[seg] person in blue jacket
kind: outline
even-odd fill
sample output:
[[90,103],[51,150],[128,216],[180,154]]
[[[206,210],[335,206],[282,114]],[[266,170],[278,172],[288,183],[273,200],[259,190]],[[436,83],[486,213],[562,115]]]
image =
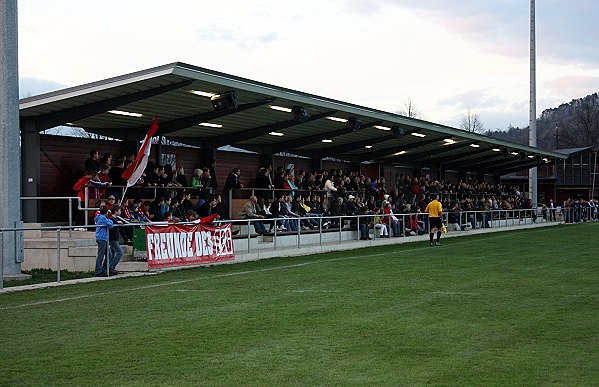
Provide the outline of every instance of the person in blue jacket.
[[108,240],[109,242],[108,234],[108,230],[113,228],[113,221],[107,218],[108,207],[104,205],[99,208],[100,209],[94,220],[97,227],[95,235],[98,249],[95,271],[95,275],[99,277],[103,277],[107,276],[106,263],[109,259]]

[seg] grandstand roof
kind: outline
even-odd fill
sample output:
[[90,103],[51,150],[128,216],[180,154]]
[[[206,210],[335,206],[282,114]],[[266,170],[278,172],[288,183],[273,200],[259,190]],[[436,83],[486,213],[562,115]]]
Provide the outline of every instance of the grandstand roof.
[[[483,136],[447,126],[280,87],[177,62],[96,82],[22,99],[20,103],[21,124],[39,131],[61,125],[71,125],[83,128],[87,131],[124,140],[137,140],[142,139],[153,116],[158,114],[160,127],[158,134],[186,144],[212,148],[227,145],[267,154],[285,152],[312,157],[332,157],[356,162],[374,160],[396,163],[438,164],[446,168],[501,174],[505,171],[528,168],[568,157],[563,154]],[[229,91],[234,93],[239,105],[235,108],[214,109],[210,96],[225,97]]]

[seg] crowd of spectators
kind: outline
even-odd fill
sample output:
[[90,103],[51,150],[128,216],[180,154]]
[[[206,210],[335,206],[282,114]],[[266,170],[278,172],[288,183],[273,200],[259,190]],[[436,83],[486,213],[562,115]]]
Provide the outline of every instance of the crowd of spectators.
[[[236,215],[243,219],[257,219],[253,226],[258,234],[272,232],[275,226],[280,231],[337,227],[378,228],[384,237],[425,234],[426,216],[423,209],[439,193],[444,211],[448,213],[448,223],[454,229],[485,228],[498,210],[532,209],[532,204],[516,186],[461,180],[454,183],[426,177],[399,176],[395,182],[387,182],[384,177],[369,177],[354,171],[346,172],[336,169],[307,172],[278,167],[273,170],[271,164],[258,169],[252,188],[254,192],[238,214],[229,214],[228,197],[239,198],[238,192],[243,186],[240,181],[241,168],[233,168],[228,175],[222,191],[218,191],[214,159],[207,166],[195,169],[189,181],[182,167],[174,168],[169,164],[163,166],[150,162],[138,182],[128,190],[126,200],[122,200],[122,217],[129,220],[145,222],[164,221],[191,221],[210,216],[227,219]],[[85,175],[74,187],[80,197],[84,199],[84,190],[87,186],[90,197],[101,200],[111,197],[122,199],[123,188],[111,187],[127,185],[121,175],[134,159],[133,155],[115,160],[114,165],[108,152],[100,159],[100,152],[93,149],[85,163]],[[364,215],[364,221],[355,217],[339,221],[339,217]],[[276,223],[268,218],[284,218]],[[368,239],[368,235],[364,232],[362,237]]]

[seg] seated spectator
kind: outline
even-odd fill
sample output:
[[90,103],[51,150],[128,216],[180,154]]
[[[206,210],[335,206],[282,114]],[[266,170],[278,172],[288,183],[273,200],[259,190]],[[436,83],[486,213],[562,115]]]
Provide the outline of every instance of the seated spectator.
[[392,206],[390,202],[387,202],[383,208],[383,212],[386,216],[384,218],[386,224],[390,225],[390,227],[393,232],[393,237],[401,237],[403,230],[403,221],[397,218],[393,212]]
[[383,238],[389,238],[389,234],[387,226],[387,224],[385,224],[384,219],[381,215],[381,211],[378,207],[374,209],[374,215],[373,219],[374,227],[375,230],[380,230],[380,237]]
[[364,206],[361,211],[360,215],[364,215],[366,216],[361,216],[357,218],[358,228],[360,235],[360,240],[370,240],[372,239],[369,234],[369,231],[371,223],[371,218],[367,216],[368,214],[367,210]]
[[[252,195],[247,202],[243,205],[242,209],[239,214],[240,219],[263,219],[266,217],[259,214],[258,201],[256,196]],[[262,235],[266,232],[264,224],[260,220],[255,220],[251,222],[253,225],[257,234]]]

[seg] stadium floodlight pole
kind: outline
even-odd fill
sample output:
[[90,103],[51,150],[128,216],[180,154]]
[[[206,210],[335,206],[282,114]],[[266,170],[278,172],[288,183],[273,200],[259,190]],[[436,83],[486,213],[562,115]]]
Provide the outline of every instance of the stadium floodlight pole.
[[[535,29],[535,0],[531,0],[530,7],[530,98],[529,121],[529,145],[533,147],[537,146],[536,108],[536,52]],[[532,202],[532,207],[536,209],[538,204],[537,201],[538,197],[537,190],[537,167],[534,167],[529,170],[529,196]]]
[[[0,228],[13,228],[21,226],[20,217],[20,208],[21,178],[20,167],[21,163],[19,123],[18,55],[17,20],[17,0],[0,0],[0,163],[3,167],[3,181],[0,187]],[[5,276],[20,276],[20,263],[22,259],[22,250],[17,242],[22,237],[22,233],[18,231],[0,234],[3,238],[2,249],[1,253],[4,258],[3,268]]]

